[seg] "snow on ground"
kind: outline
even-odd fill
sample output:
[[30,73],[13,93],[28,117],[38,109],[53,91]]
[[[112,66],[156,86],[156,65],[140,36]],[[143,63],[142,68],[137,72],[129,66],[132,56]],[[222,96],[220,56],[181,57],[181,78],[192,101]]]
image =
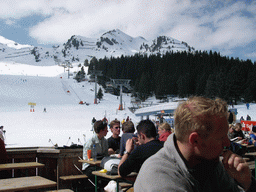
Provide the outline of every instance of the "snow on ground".
[[[6,130],[6,139],[7,147],[38,146],[51,146],[56,143],[60,146],[65,145],[70,145],[72,141],[76,144],[80,144],[84,142],[85,136],[89,138],[92,134],[91,127],[92,129],[91,121],[94,116],[99,121],[106,115],[109,121],[116,118],[121,120],[129,116],[137,123],[140,119],[130,112],[128,108],[130,104],[130,96],[123,94],[123,99],[125,110],[121,111],[117,110],[119,106],[119,99],[115,96],[110,94],[104,93],[103,100],[98,104],[93,104],[95,92],[95,84],[87,82],[78,83],[71,77],[67,79],[67,72],[64,73],[63,67],[55,66],[44,67],[36,66],[29,68],[25,65],[16,63],[14,68],[9,70],[7,66],[14,65],[9,63],[0,63],[0,118],[0,124],[4,126],[4,130]],[[35,103],[34,112],[30,112],[30,107],[29,102]],[[79,105],[80,100],[90,105]],[[72,70],[78,70],[75,66]],[[43,112],[46,107],[47,113]],[[111,135],[110,131],[107,136],[108,137]]]
[[[0,63],[0,125],[3,125],[6,132],[6,139],[7,147],[51,146],[57,143],[59,146],[68,145],[72,142],[76,144],[83,144],[85,139],[91,136],[93,132],[89,130],[92,128],[91,121],[93,117],[100,121],[105,115],[109,121],[116,119],[121,120],[129,116],[135,124],[140,121],[140,117],[137,117],[127,108],[131,106],[131,99],[129,95],[123,93],[123,99],[125,110],[121,111],[117,110],[119,106],[119,99],[115,96],[104,92],[103,100],[98,104],[93,104],[95,91],[94,93],[95,84],[87,81],[78,83],[71,77],[68,79],[67,74],[61,66],[32,66],[16,63]],[[253,120],[256,119],[256,105],[251,103],[249,111],[243,103],[242,105],[233,106],[238,109],[237,120],[242,116],[245,117],[249,114]],[[34,112],[30,112],[30,107],[29,102],[35,103]],[[89,103],[89,106],[77,104],[81,101]],[[79,71],[78,67],[74,67],[71,71]],[[107,138],[112,134],[109,130]],[[43,112],[46,107],[47,113]],[[156,119],[152,115],[151,119]]]

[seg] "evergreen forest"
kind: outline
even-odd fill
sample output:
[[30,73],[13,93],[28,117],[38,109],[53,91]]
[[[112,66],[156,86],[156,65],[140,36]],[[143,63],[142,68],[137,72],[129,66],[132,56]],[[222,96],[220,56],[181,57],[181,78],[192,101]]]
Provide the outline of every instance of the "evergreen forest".
[[169,52],[163,55],[146,55],[136,54],[132,56],[123,56],[116,58],[115,57],[99,59],[93,58],[90,62],[88,74],[92,73],[93,69],[102,71],[102,75],[98,79],[100,84],[104,86],[111,79],[129,79],[131,80],[130,84],[133,89],[133,93],[142,100],[145,100],[149,97],[154,95],[159,99],[163,99],[169,96],[189,97],[193,95],[202,96],[213,98],[219,97],[225,100],[230,104],[235,104],[239,101],[248,102],[256,102],[256,65],[250,60],[243,61],[237,58],[222,56],[218,52],[197,51],[192,53],[184,52],[176,52],[178,53]]

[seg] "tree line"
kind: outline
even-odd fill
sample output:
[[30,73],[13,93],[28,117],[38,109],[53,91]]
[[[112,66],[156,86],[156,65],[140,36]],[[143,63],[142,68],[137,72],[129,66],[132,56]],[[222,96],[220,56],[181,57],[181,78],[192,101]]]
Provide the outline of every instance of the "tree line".
[[130,79],[134,92],[140,99],[144,100],[153,95],[160,99],[166,98],[168,96],[188,97],[192,95],[203,96],[214,98],[218,97],[224,99],[229,103],[233,102],[235,105],[237,101],[252,102],[256,100],[256,65],[250,60],[243,61],[237,58],[222,56],[218,52],[197,51],[193,53],[185,52],[168,52],[163,55],[148,55],[136,54],[132,56],[126,56],[98,59],[94,58],[90,61],[89,68],[89,74],[94,68],[102,71],[103,76],[99,78],[99,83],[105,86],[105,84],[110,78],[115,79]]

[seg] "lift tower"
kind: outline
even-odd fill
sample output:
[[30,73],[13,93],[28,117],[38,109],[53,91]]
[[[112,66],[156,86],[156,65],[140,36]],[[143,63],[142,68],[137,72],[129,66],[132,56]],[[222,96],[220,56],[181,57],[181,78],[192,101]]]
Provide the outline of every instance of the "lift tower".
[[95,76],[95,93],[94,104],[97,104],[97,76],[102,76],[102,71],[98,70],[95,69],[95,65],[92,67],[94,67],[92,73],[90,74]]
[[124,108],[123,109],[122,98],[122,87],[124,86],[128,87],[129,86],[129,82],[132,80],[129,79],[111,79],[113,83],[113,85],[116,89],[119,85],[120,87],[120,102],[118,110],[123,110]]

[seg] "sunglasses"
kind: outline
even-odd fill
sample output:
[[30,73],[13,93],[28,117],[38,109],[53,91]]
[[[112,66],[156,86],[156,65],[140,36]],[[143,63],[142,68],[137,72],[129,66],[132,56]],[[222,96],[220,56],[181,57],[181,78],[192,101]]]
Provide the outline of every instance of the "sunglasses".
[[112,127],[115,129],[121,129],[121,127]]

